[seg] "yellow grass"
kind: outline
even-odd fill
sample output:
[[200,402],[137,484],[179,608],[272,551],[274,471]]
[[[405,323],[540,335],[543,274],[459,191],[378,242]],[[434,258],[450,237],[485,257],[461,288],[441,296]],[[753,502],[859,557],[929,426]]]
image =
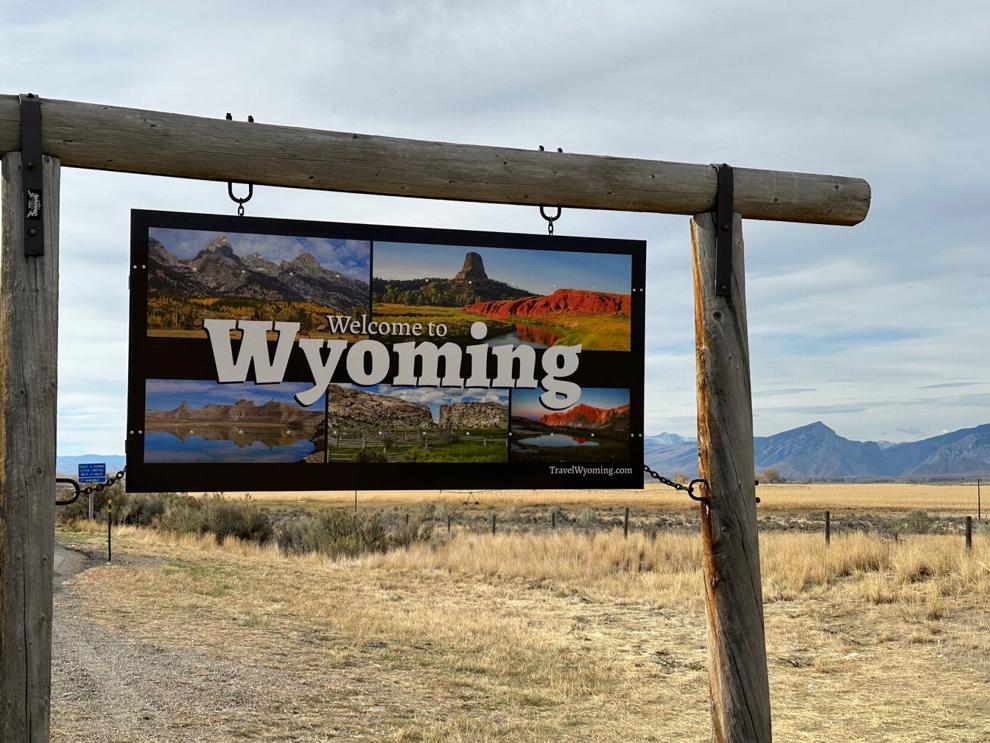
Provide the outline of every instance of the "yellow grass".
[[[880,484],[759,485],[760,511],[785,510],[818,511],[901,511],[924,510],[936,513],[976,513],[976,484],[933,485],[884,483]],[[601,507],[629,506],[638,508],[687,509],[695,506],[684,494],[659,485],[649,485],[643,490],[514,490],[492,491],[445,490],[397,491],[359,491],[358,503],[367,506],[401,506],[419,502],[460,503],[466,500],[492,506],[559,505]],[[354,504],[355,491],[328,491],[324,492],[307,492],[251,493],[255,500],[264,503],[281,503],[339,505]],[[990,511],[990,489],[986,489],[984,507]],[[246,493],[226,493],[230,497],[242,497]]]
[[[72,583],[93,617],[133,639],[278,671],[265,739],[323,740],[331,736],[385,740],[652,740],[703,741],[709,739],[701,581],[697,537],[684,533],[656,538],[612,533],[489,536],[459,533],[450,540],[352,560],[332,561],[321,556],[289,557],[264,547],[123,527],[115,537],[115,548],[131,565],[94,568]],[[861,535],[839,535],[827,549],[818,535],[768,533],[761,536],[768,647],[777,741],[990,741],[990,610],[990,538],[977,533],[975,549],[967,554],[958,536],[910,537],[895,543]],[[103,535],[94,527],[62,537],[97,546]],[[227,732],[223,718],[212,720],[217,739]],[[280,717],[281,704],[292,704],[292,718]]]

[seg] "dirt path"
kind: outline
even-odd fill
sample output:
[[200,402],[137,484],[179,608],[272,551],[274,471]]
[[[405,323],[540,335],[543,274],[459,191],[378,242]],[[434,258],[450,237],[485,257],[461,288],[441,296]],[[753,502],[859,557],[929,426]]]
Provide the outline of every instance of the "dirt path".
[[[208,657],[200,653],[160,647],[130,639],[88,619],[73,589],[72,575],[104,564],[104,557],[70,550],[58,545],[56,549],[53,641],[52,740],[65,742],[114,743],[145,741],[280,739],[265,734],[263,721],[284,716],[287,686],[264,669]],[[211,720],[225,720],[226,735],[211,731]],[[129,558],[122,556],[116,564],[127,564]]]

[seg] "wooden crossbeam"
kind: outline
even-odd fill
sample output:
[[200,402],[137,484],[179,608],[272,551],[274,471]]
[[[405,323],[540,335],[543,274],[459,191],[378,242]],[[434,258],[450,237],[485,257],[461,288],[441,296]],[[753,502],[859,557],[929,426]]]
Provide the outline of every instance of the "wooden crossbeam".
[[[524,205],[558,205],[564,207],[692,215],[714,209],[717,183],[715,167],[706,165],[424,141],[233,121],[69,101],[42,99],[44,153],[60,158],[63,166],[208,180],[250,182],[255,184],[371,194]],[[735,167],[735,211],[744,218],[854,226],[865,218],[870,207],[871,188],[864,179]],[[0,95],[0,154],[20,148],[20,113],[17,96]]]

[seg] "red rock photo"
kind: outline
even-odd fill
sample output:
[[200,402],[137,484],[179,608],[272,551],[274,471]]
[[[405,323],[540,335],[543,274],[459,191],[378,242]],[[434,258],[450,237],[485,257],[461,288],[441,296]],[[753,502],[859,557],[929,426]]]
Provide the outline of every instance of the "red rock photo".
[[550,427],[592,429],[597,430],[624,430],[629,428],[629,404],[623,405],[613,408],[601,408],[585,404],[579,404],[567,410],[557,413],[549,413],[539,418],[539,423]]
[[482,302],[466,306],[464,311],[478,314],[495,319],[505,319],[511,317],[541,317],[561,313],[573,315],[619,315],[629,317],[631,310],[631,295],[587,290],[562,288],[555,291],[551,295],[526,297],[519,299]]

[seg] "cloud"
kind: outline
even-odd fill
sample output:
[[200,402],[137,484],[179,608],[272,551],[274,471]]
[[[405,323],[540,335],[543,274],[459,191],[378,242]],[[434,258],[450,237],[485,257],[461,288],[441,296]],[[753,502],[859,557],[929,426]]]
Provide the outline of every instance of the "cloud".
[[[874,188],[871,215],[855,229],[747,221],[744,226],[754,415],[757,434],[767,434],[808,422],[809,409],[830,410],[828,424],[853,439],[897,437],[899,428],[935,433],[990,421],[990,399],[938,394],[963,380],[985,380],[990,323],[984,238],[990,227],[985,192],[990,97],[984,95],[990,63],[990,5],[974,2],[906,7],[896,2],[770,3],[547,3],[537,8],[520,0],[487,5],[432,2],[301,4],[282,6],[247,0],[232,15],[218,4],[106,2],[99,7],[53,0],[44,14],[7,14],[8,43],[0,52],[9,91],[32,89],[46,96],[221,118],[226,113],[297,126],[532,149],[541,144],[567,151],[865,176]],[[128,211],[131,207],[233,214],[225,184],[65,169],[61,194],[60,450],[120,452],[124,436],[127,295]],[[557,233],[648,240],[646,432],[695,434],[695,383],[691,261],[687,219],[683,217],[564,209]],[[416,200],[257,187],[247,214],[302,219],[544,233],[536,208]],[[709,45],[713,19],[733,32]],[[291,49],[291,54],[244,54],[245,49]],[[399,160],[382,178],[403,178]]]

